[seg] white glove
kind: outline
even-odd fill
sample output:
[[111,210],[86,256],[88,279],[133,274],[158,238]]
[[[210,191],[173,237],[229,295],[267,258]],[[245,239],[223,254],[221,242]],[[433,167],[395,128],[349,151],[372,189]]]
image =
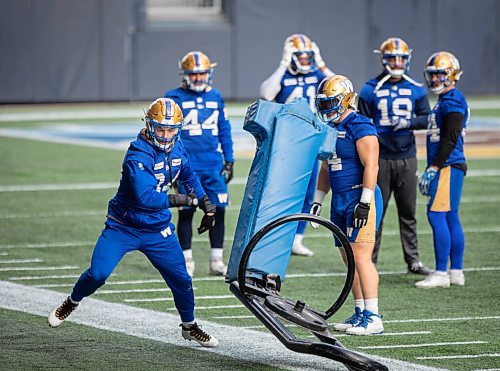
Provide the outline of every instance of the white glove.
[[395,116],[395,117],[392,118],[392,120],[391,124],[393,128],[393,131],[397,131],[402,129],[406,129],[410,127],[410,121],[404,118]]
[[288,68],[290,65],[292,60],[292,56],[294,49],[293,45],[290,40],[291,39],[287,38],[284,45],[282,57],[280,64],[282,66]]
[[[315,202],[314,202],[311,207],[310,212],[309,212],[311,215],[320,216],[322,207],[321,203]],[[311,221],[310,224],[313,229],[317,229],[319,228],[319,224]]]
[[319,69],[323,68],[326,65],[321,56],[319,48],[315,42],[312,42],[312,50],[314,53],[314,59],[316,67]]

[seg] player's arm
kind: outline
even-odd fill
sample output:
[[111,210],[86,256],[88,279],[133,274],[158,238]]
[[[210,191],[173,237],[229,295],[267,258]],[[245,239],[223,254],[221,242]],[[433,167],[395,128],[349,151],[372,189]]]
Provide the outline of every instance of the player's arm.
[[281,90],[281,81],[287,69],[287,66],[280,65],[272,75],[270,76],[261,84],[259,92],[262,98],[269,101],[273,101],[278,94]]
[[461,135],[462,129],[462,125],[464,117],[461,113],[457,112],[451,112],[443,117],[443,121],[440,130],[440,139],[438,151],[435,159],[432,165],[436,170],[442,167],[446,161],[449,157],[456,145]]
[[426,129],[428,125],[428,117],[431,111],[428,99],[426,95],[415,101],[415,107],[414,111],[415,117],[410,120],[410,124],[409,128],[413,130]]
[[361,138],[356,141],[356,146],[359,158],[364,167],[363,176],[363,189],[359,203],[354,207],[354,213],[353,226],[356,228],[362,228],[367,224],[369,215],[371,201],[377,181],[378,169],[379,146],[377,137],[373,135],[369,135]]
[[[329,177],[328,172],[328,162],[323,160],[318,175],[316,190],[313,199],[313,203],[311,207],[310,214],[320,216],[323,202],[330,189]],[[320,226],[314,222],[310,222],[312,228],[316,229]]]
[[359,113],[366,117],[370,118],[374,118],[373,117],[370,107],[370,99],[369,101],[370,87],[367,85],[365,85],[360,92],[358,99],[358,109]]

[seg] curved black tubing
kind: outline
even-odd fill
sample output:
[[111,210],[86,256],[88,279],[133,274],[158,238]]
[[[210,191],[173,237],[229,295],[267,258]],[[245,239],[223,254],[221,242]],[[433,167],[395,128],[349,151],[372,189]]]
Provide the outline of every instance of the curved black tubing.
[[245,248],[240,261],[238,272],[238,279],[239,289],[242,294],[245,294],[246,284],[246,272],[249,259],[252,252],[257,244],[263,237],[274,229],[286,223],[298,221],[307,221],[317,223],[330,230],[341,243],[347,258],[347,273],[345,282],[342,291],[338,298],[328,310],[324,312],[324,319],[328,319],[339,310],[349,295],[353,283],[355,272],[355,266],[354,257],[351,246],[347,238],[340,228],[327,219],[314,215],[301,213],[288,215],[279,218],[269,223],[258,231],[250,240]]

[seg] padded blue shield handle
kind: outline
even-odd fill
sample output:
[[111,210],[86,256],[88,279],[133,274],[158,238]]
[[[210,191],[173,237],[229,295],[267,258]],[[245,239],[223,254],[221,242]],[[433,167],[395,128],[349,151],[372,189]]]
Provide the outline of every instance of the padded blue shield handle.
[[[239,265],[244,249],[253,235],[268,223],[282,216],[301,212],[305,196],[315,161],[329,158],[335,149],[336,131],[319,120],[312,111],[304,98],[300,98],[291,103],[283,105],[260,100],[254,103],[248,108],[243,128],[255,136],[257,143],[257,151],[250,170],[239,216],[231,253],[226,280],[231,283],[237,279]],[[297,223],[293,222],[273,231],[264,237],[254,249],[248,264],[248,273],[258,275],[276,273],[284,280],[290,256]]]

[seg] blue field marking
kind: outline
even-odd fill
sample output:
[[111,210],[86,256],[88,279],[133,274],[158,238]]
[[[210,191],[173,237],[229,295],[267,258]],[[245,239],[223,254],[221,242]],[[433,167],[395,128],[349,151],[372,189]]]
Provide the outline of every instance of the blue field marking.
[[[143,126],[142,123],[133,124],[120,122],[113,122],[111,123],[95,124],[91,125],[68,123],[60,123],[48,126],[44,126],[36,128],[4,128],[0,129],[0,136],[4,136],[61,143],[75,144],[113,149],[126,149],[131,141],[135,140],[136,136]],[[243,130],[243,119],[233,119],[231,123],[234,146],[235,153],[243,153],[255,150],[255,140],[252,135]]]

